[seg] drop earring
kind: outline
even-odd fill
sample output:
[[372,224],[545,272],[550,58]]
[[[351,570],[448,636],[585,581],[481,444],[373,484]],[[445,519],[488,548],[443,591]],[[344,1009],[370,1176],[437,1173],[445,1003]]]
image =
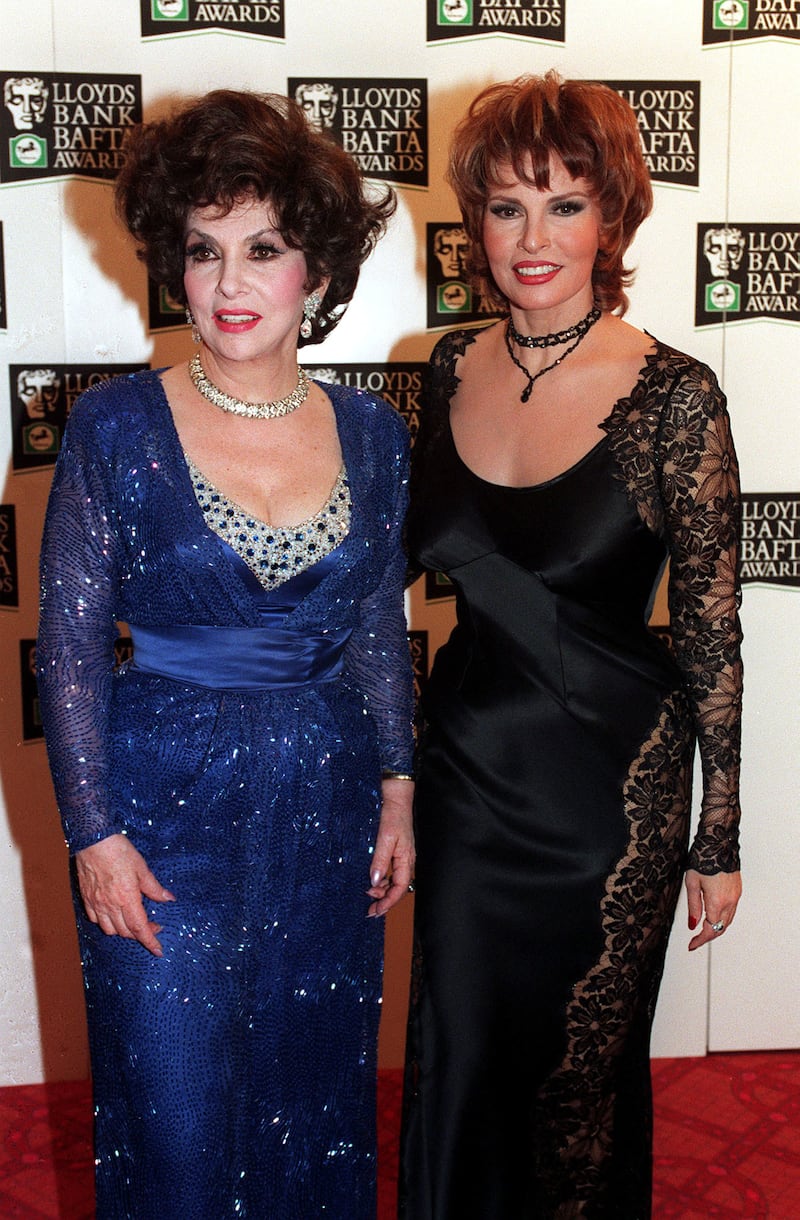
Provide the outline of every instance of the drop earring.
[[195,344],[199,344],[201,341],[201,334],[196,324],[192,313],[189,307],[187,306],[185,311],[187,323],[191,326],[191,334],[192,340]]
[[305,299],[303,309],[303,319],[300,325],[300,335],[307,340],[311,338],[312,334],[312,322],[319,310],[322,300],[318,292],[315,290]]

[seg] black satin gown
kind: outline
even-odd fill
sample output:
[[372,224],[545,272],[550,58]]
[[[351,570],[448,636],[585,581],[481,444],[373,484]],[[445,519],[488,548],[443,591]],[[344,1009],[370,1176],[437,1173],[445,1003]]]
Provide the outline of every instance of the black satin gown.
[[[666,403],[680,383],[684,405],[695,391],[699,365],[659,347],[631,398],[619,403],[596,447],[561,476],[531,488],[498,487],[474,475],[459,458],[448,423],[456,360],[472,338],[464,332],[445,337],[434,354],[426,418],[418,443],[408,541],[416,564],[448,573],[457,593],[457,627],[438,655],[424,697],[424,724],[418,773],[416,929],[401,1170],[401,1215],[408,1220],[526,1220],[578,1216],[639,1218],[650,1215],[651,1139],[649,1036],[667,941],[687,857],[694,721],[703,692],[686,682],[687,650],[680,661],[646,624],[669,551],[681,579],[697,567],[671,544],[657,468],[667,439]],[[715,821],[711,805],[692,851],[695,866],[735,868],[735,827]],[[728,631],[716,630],[717,664],[734,674],[738,633],[731,587]],[[712,559],[735,544],[729,528],[705,539],[705,582],[720,592],[721,576]],[[720,393],[708,387],[699,438],[725,416]],[[635,401],[651,404],[651,438],[637,435]],[[673,361],[667,380],[658,371],[658,356]],[[680,513],[689,512],[689,480],[681,496]],[[644,440],[658,460],[640,461]],[[709,860],[708,836],[717,843],[718,858]],[[702,468],[699,450],[683,466]],[[734,488],[723,481],[722,495],[733,501]],[[735,706],[729,719],[735,737],[739,716]]]

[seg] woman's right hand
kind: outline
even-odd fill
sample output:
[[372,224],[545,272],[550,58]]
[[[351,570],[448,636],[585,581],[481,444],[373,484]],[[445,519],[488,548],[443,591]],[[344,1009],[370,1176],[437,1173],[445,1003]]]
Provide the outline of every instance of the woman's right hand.
[[99,926],[104,933],[137,940],[156,957],[163,956],[157,936],[162,927],[148,919],[142,903],[142,895],[156,902],[175,901],[174,895],[160,884],[141,855],[125,835],[113,834],[76,853],[76,864],[81,895],[88,919]]

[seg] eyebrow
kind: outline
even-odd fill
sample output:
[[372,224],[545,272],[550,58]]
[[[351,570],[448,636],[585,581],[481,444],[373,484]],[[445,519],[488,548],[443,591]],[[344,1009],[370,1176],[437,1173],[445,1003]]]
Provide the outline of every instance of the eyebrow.
[[[272,227],[265,227],[265,228],[245,236],[243,242],[251,242],[259,240],[265,237],[276,238],[283,241],[280,231]],[[185,235],[187,239],[193,234],[205,240],[213,242],[217,240],[214,236],[193,225],[187,231]]]
[[[557,201],[566,200],[578,196],[589,199],[592,197],[590,192],[577,187],[572,190],[552,195],[553,201]],[[510,188],[499,186],[490,189],[490,198],[508,199],[509,201],[516,202],[516,197],[513,193],[515,188]]]

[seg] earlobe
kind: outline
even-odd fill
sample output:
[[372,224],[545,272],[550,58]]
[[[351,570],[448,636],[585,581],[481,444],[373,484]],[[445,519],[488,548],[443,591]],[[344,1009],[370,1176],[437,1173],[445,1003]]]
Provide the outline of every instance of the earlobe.
[[305,288],[306,294],[316,293],[320,303],[324,300],[326,293],[331,281],[331,276],[323,276],[315,284],[310,281],[306,283]]

